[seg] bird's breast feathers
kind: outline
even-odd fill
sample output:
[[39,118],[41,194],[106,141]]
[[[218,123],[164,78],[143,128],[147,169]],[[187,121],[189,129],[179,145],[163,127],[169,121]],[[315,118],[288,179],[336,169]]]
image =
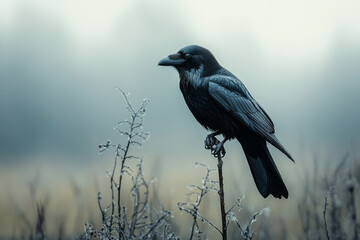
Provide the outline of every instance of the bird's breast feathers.
[[180,75],[180,78],[183,80],[188,84],[190,84],[193,88],[198,89],[201,85],[202,87],[203,83],[200,79],[204,69],[204,65],[200,65],[199,68],[186,69],[179,71]]

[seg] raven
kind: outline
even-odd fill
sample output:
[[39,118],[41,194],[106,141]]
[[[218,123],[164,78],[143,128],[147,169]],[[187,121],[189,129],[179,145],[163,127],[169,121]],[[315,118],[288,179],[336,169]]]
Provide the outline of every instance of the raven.
[[[267,147],[266,142],[270,143],[277,148],[293,161],[291,156],[276,137],[273,122],[264,110],[250,94],[242,82],[230,72],[221,66],[210,51],[200,46],[192,45],[181,49],[176,53],[168,56],[161,60],[157,65],[164,66],[172,66],[176,68],[180,77],[180,89],[187,105],[198,122],[208,130],[213,132],[206,137],[205,142],[205,147],[212,150],[214,156],[225,156],[224,144],[227,140],[235,138],[239,141],[243,149],[256,185],[261,195],[265,198],[270,194],[277,198],[283,197],[288,198],[288,191],[274,162]],[[222,134],[224,136],[224,140],[220,142],[215,136]]]

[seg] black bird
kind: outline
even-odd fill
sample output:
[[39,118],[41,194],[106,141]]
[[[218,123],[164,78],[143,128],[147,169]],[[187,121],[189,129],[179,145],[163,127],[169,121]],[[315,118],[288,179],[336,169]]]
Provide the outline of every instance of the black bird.
[[[214,132],[206,136],[205,147],[211,149],[214,156],[225,155],[225,150],[223,146],[227,140],[235,138],[239,141],[244,151],[257,187],[262,196],[265,198],[270,194],[277,198],[283,197],[288,198],[288,191],[273,160],[267,147],[266,142],[270,143],[277,148],[293,161],[292,157],[282,145],[275,135],[274,124],[270,118],[264,110],[250,94],[242,82],[230,72],[221,66],[210,51],[200,46],[192,45],[181,49],[176,53],[168,56],[161,60],[157,65],[164,66],[172,66],[176,68],[180,76],[180,88],[186,103],[197,121],[207,129]],[[214,137],[221,134],[225,137],[221,142]]]

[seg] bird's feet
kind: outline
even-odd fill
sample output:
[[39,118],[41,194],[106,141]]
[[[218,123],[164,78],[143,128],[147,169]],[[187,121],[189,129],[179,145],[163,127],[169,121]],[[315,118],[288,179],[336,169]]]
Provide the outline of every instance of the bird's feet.
[[211,150],[219,143],[221,142],[213,135],[215,134],[210,134],[206,137],[205,142],[205,148],[207,149],[211,149]]
[[220,142],[214,135],[215,134],[209,134],[206,138],[204,142],[205,142],[205,148],[211,150],[212,155],[214,155],[214,157],[218,157],[220,156],[221,158],[225,156],[226,152],[224,146],[225,141]]
[[219,157],[219,155],[221,159],[222,158],[225,156],[226,152],[224,146],[223,147],[224,143],[222,142],[221,142],[217,144],[214,150],[211,151],[214,156],[215,157]]

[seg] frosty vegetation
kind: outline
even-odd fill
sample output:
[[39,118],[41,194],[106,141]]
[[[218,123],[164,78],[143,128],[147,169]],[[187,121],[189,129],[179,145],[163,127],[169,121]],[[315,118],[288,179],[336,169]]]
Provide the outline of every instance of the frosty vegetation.
[[[119,133],[127,139],[126,144],[114,144],[108,141],[104,144],[99,145],[99,152],[111,150],[115,151],[115,156],[112,170],[107,172],[109,179],[109,187],[111,190],[111,203],[103,203],[101,191],[98,194],[97,201],[99,210],[101,214],[102,224],[100,230],[90,223],[86,223],[84,227],[84,238],[87,239],[158,239],[179,239],[175,234],[169,232],[170,224],[168,220],[171,213],[163,208],[159,209],[154,208],[150,203],[149,198],[149,183],[145,180],[142,168],[143,160],[144,159],[134,154],[133,148],[139,148],[147,140],[149,133],[143,131],[143,120],[148,100],[143,100],[140,107],[135,110],[128,98],[128,94],[119,89],[125,100],[130,117],[130,120],[124,120],[119,122],[115,129]],[[224,221],[222,230],[200,213],[199,210],[203,198],[211,191],[219,193],[220,199],[224,200],[222,185],[219,186],[220,182],[211,178],[211,173],[219,172],[215,169],[210,169],[207,165],[200,163],[195,164],[206,169],[206,174],[202,181],[202,186],[192,185],[188,187],[193,191],[188,194],[196,196],[195,203],[178,203],[179,209],[191,215],[193,219],[190,235],[190,239],[202,239],[207,237],[201,230],[198,221],[204,222],[208,224],[217,231],[226,239],[227,228],[230,223],[235,223],[239,231],[239,235],[246,239],[252,239],[255,234],[251,229],[252,222],[255,222],[257,216],[261,214],[263,210],[255,214],[243,229],[240,224],[234,211],[241,211],[241,198],[236,200],[235,204],[226,212],[221,213]],[[121,200],[123,180],[126,177],[130,178],[132,185],[130,194],[132,198],[132,209],[122,204]],[[136,169],[134,170],[130,167],[129,162],[136,161]],[[222,165],[221,157],[218,158]]]
[[[149,203],[149,185],[143,175],[142,167],[143,159],[132,154],[132,148],[140,146],[150,135],[142,130],[144,114],[148,101],[144,100],[139,109],[135,110],[129,101],[127,94],[120,90],[125,100],[131,118],[120,122],[115,130],[127,138],[126,145],[114,144],[109,141],[99,146],[100,152],[112,149],[115,153],[114,165],[112,171],[108,173],[111,192],[111,203],[102,203],[102,197],[99,191],[98,196],[98,205],[102,218],[102,225],[99,230],[90,223],[85,223],[85,238],[112,239],[181,239],[175,233],[171,232],[172,226],[176,226],[176,220],[170,221],[171,213],[163,208],[157,209]],[[301,239],[359,239],[359,226],[357,218],[356,190],[358,186],[360,168],[356,161],[353,169],[346,168],[345,164],[349,157],[347,154],[336,168],[333,174],[327,174],[324,179],[318,179],[317,162],[314,160],[313,177],[306,176],[303,184],[304,190],[298,208],[300,222],[303,230],[299,237]],[[209,192],[218,193],[221,203],[221,185],[216,175],[222,169],[211,169],[205,164],[197,162],[196,165],[205,170],[201,185],[189,184],[191,201],[178,203],[179,210],[190,215],[192,220],[188,236],[181,236],[186,239],[209,239],[209,227],[219,234],[217,238],[241,239],[251,239],[256,238],[269,239],[276,235],[271,230],[269,225],[257,226],[257,231],[252,227],[259,216],[263,214],[269,215],[271,209],[265,208],[253,214],[249,214],[249,210],[241,204],[244,197],[236,198],[232,206],[223,213],[219,214],[222,219],[223,227],[218,226],[199,210],[206,207],[204,199],[210,197]],[[130,178],[132,182],[131,195],[133,200],[132,209],[121,204],[121,191],[124,177]],[[284,223],[281,219],[277,221],[282,226],[280,235],[276,233],[277,239],[287,239],[288,233]],[[128,163],[136,160],[137,166],[135,170],[131,169]],[[249,218],[242,215],[244,210],[246,214]],[[354,169],[359,169],[354,176]],[[118,170],[119,176],[115,178]],[[235,226],[230,229],[231,225]]]
[[[143,120],[148,100],[144,99],[141,105],[138,109],[134,109],[128,98],[128,94],[122,90],[118,89],[122,94],[127,105],[127,109],[130,115],[130,120],[124,120],[119,122],[115,129],[118,133],[127,138],[125,145],[119,144],[114,144],[108,141],[104,144],[99,145],[100,153],[109,150],[115,150],[115,157],[112,171],[107,173],[109,180],[109,186],[111,190],[111,202],[107,204],[102,202],[102,196],[100,191],[98,194],[98,205],[102,220],[102,227],[98,229],[90,223],[85,223],[85,239],[156,239],[177,239],[175,234],[169,232],[169,226],[168,219],[171,213],[163,208],[159,209],[154,208],[150,203],[149,198],[149,183],[145,180],[142,169],[143,159],[134,154],[133,148],[140,148],[144,142],[148,139],[149,133],[143,131]],[[123,180],[126,177],[130,178],[132,183],[131,191],[130,193],[133,201],[132,205],[132,209],[122,204],[121,199],[122,194]],[[129,164],[132,160],[137,162],[136,169],[132,169]],[[119,172],[118,176],[116,177],[117,172]]]
[[[195,203],[178,203],[179,210],[189,214],[193,217],[193,221],[192,225],[189,239],[206,239],[206,233],[200,230],[199,221],[207,223],[210,227],[214,229],[220,234],[224,237],[223,231],[213,223],[205,216],[199,211],[202,201],[209,192],[213,191],[217,193],[219,192],[218,186],[220,181],[212,180],[211,177],[212,173],[217,173],[217,169],[210,169],[207,165],[200,163],[196,162],[196,166],[200,166],[207,170],[204,178],[202,178],[202,185],[200,186],[192,184],[188,186],[190,191],[189,196],[195,196]],[[237,234],[238,238],[247,239],[251,240],[255,236],[255,232],[251,228],[252,224],[255,222],[257,217],[263,213],[267,213],[269,211],[267,207],[258,212],[253,215],[246,225],[242,227],[238,219],[242,208],[241,203],[243,196],[235,200],[237,201],[225,212],[225,220],[226,218],[225,227],[225,232],[231,223],[235,223],[238,229],[238,233]]]
[[[346,154],[336,166],[329,164],[324,172],[319,171],[325,168],[318,159],[307,160],[307,169],[298,170],[305,174],[297,185],[298,196],[286,200],[297,202],[297,213],[285,219],[267,207],[256,212],[250,209],[244,196],[235,196],[223,192],[224,198],[233,203],[222,213],[218,207],[220,192],[219,169],[213,169],[202,163],[197,162],[198,171],[204,171],[200,184],[189,184],[188,200],[176,204],[178,208],[171,212],[163,207],[159,195],[153,200],[150,193],[156,186],[152,180],[145,178],[143,166],[144,159],[140,156],[142,144],[148,139],[149,134],[143,130],[143,122],[148,100],[143,100],[137,109],[131,104],[127,93],[119,90],[124,99],[130,118],[119,122],[115,128],[123,140],[120,144],[107,141],[99,146],[99,153],[114,152],[112,170],[105,172],[108,179],[107,189],[103,189],[91,198],[81,197],[81,188],[74,180],[70,182],[77,205],[75,223],[84,226],[83,231],[73,226],[69,227],[65,216],[57,220],[51,219],[51,204],[54,199],[51,194],[38,189],[39,178],[29,182],[30,197],[25,199],[27,206],[19,199],[12,199],[15,211],[13,236],[3,238],[0,233],[0,239],[120,239],[124,240],[133,239],[219,239],[223,238],[232,239],[346,239],[359,240],[360,227],[358,215],[360,211],[359,202],[360,158]],[[92,211],[96,213],[83,225],[81,214]],[[184,222],[175,217],[181,212],[189,220]],[[89,208],[82,207],[95,199],[97,204]],[[209,216],[211,212],[217,214],[216,218]],[[49,231],[51,224],[55,230]],[[124,200],[130,198],[130,202]]]
[[[154,208],[150,203],[149,198],[149,185],[144,177],[142,168],[143,158],[134,154],[133,148],[139,148],[147,140],[149,133],[143,131],[143,120],[148,100],[143,100],[141,105],[138,109],[134,109],[128,98],[128,94],[119,89],[125,100],[130,117],[130,120],[124,120],[119,122],[115,129],[119,133],[128,139],[125,144],[114,144],[108,141],[104,144],[99,145],[99,151],[102,152],[110,150],[115,150],[115,155],[113,169],[107,172],[109,179],[109,186],[111,190],[111,202],[107,204],[102,202],[102,196],[100,191],[98,194],[98,207],[101,214],[102,221],[102,225],[100,229],[96,228],[92,223],[85,223],[85,239],[93,239],[91,238],[103,239],[179,239],[175,234],[169,232],[170,226],[168,220],[171,213],[163,208],[159,209]],[[225,212],[223,185],[222,182],[222,163],[221,156],[219,156],[218,170],[214,169],[209,169],[207,165],[197,162],[195,166],[200,166],[207,170],[201,186],[193,185],[189,185],[191,192],[187,195],[196,196],[194,203],[178,203],[178,208],[192,216],[193,220],[190,233],[190,239],[206,239],[206,234],[201,231],[198,221],[205,222],[223,236],[223,239],[227,239],[227,228],[231,223],[235,223],[238,228],[239,235],[246,239],[252,239],[255,235],[255,231],[251,230],[252,223],[256,221],[256,217],[261,214],[266,210],[262,210],[253,215],[246,225],[243,228],[237,218],[237,214],[242,208],[240,204],[242,198],[237,199],[234,204],[229,210]],[[222,228],[218,227],[203,215],[199,211],[202,200],[211,190],[219,194],[221,206]],[[123,180],[126,177],[130,178],[132,183],[131,191],[131,195],[133,202],[131,209],[121,203]],[[219,172],[220,181],[212,179],[211,174]],[[136,161],[137,163],[135,172],[129,165],[131,161]],[[116,177],[117,171],[120,174]]]

